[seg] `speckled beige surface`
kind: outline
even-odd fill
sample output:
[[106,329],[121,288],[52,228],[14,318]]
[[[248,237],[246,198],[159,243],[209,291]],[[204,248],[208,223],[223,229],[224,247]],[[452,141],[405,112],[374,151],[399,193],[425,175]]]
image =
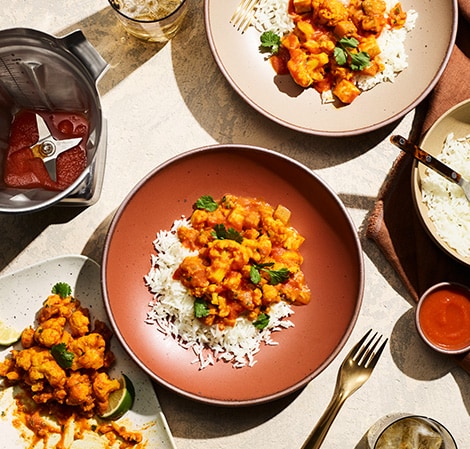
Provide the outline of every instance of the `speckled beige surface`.
[[420,341],[414,328],[412,303],[397,277],[376,247],[362,235],[368,213],[397,153],[387,139],[391,133],[408,134],[413,117],[413,111],[397,123],[364,136],[336,139],[301,134],[275,124],[249,107],[230,87],[214,62],[205,36],[202,0],[193,0],[182,30],[172,42],[163,46],[142,43],[124,33],[105,0],[31,2],[16,0],[0,14],[0,29],[18,26],[38,29],[59,36],[80,28],[111,66],[98,84],[109,129],[106,170],[102,194],[98,203],[86,209],[51,208],[33,215],[0,215],[0,268],[4,275],[48,257],[66,254],[84,254],[100,262],[106,230],[113,213],[130,190],[148,172],[171,157],[189,149],[213,143],[241,143],[266,147],[295,158],[315,171],[338,193],[348,209],[361,237],[365,260],[365,290],[362,310],[352,336],[337,359],[302,391],[281,401],[253,408],[223,409],[197,404],[157,386],[160,400],[179,449],[260,448],[283,449],[299,448],[331,398],[338,367],[350,346],[371,326],[389,336],[390,343],[370,380],[346,402],[322,447],[326,449],[348,448],[365,449],[364,434],[380,417],[392,412],[409,412],[428,415],[444,423],[453,434],[462,449],[468,447],[470,384],[468,375],[449,361],[431,352]]

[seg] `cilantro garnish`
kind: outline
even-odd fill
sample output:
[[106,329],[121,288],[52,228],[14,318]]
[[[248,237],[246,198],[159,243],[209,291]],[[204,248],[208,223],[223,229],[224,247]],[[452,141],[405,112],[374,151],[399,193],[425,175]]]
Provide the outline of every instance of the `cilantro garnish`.
[[216,201],[209,195],[206,195],[202,196],[196,201],[195,206],[196,209],[202,209],[211,212],[215,211],[218,207],[218,205]]
[[286,268],[285,267],[278,270],[268,270],[268,274],[270,275],[270,282],[268,282],[272,285],[275,285],[287,281],[290,275],[290,271]]
[[368,53],[363,51],[359,52],[352,52],[351,49],[355,49],[359,46],[359,41],[353,37],[344,37],[338,41],[336,46],[334,50],[334,54],[336,62],[341,66],[346,65],[349,61],[349,66],[352,70],[357,71],[363,70],[365,68],[370,64],[370,57]]
[[196,298],[194,302],[194,313],[196,318],[201,318],[205,317],[209,315],[209,307],[207,303],[204,299],[200,298]]
[[257,329],[261,330],[265,328],[269,323],[269,319],[270,319],[269,315],[265,313],[261,313],[260,315],[259,313],[257,320],[253,322],[253,324]]
[[261,271],[268,273],[270,278],[269,285],[275,285],[287,281],[290,275],[290,271],[284,267],[278,270],[272,270],[268,268],[275,264],[272,262],[269,263],[255,264],[250,267],[250,279],[254,284],[258,284],[261,280]]
[[243,242],[243,236],[237,231],[233,228],[228,228],[227,230],[224,224],[217,224],[215,225],[214,226],[214,230],[211,235],[215,238],[221,240],[233,240],[239,243]]
[[272,31],[267,31],[262,33],[260,37],[261,47],[263,49],[269,51],[273,54],[278,54],[281,43],[281,39],[277,34]]
[[59,343],[59,344],[52,346],[50,350],[51,354],[59,365],[64,369],[71,368],[74,357],[74,353],[67,351],[65,343]]
[[51,291],[54,294],[58,294],[61,298],[65,298],[71,295],[72,291],[72,290],[69,284],[62,282],[57,282],[53,287]]

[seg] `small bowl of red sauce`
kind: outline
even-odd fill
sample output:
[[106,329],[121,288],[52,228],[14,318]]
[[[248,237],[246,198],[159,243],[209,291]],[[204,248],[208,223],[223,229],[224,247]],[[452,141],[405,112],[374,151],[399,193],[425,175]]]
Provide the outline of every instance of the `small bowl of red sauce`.
[[459,354],[470,350],[470,288],[460,284],[447,282],[442,282],[431,287],[420,298],[416,311],[416,323],[417,329],[421,337],[431,348],[442,353],[453,354]]

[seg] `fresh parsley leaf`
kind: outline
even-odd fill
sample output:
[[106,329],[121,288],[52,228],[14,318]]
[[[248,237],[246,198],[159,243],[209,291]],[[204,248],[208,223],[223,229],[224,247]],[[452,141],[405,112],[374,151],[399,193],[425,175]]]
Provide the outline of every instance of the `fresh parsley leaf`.
[[59,344],[52,346],[50,350],[51,354],[59,365],[64,369],[71,368],[74,357],[74,353],[67,351],[65,343],[59,343]]
[[209,307],[207,303],[204,299],[200,298],[196,298],[194,302],[194,313],[196,318],[201,318],[205,317],[209,315]]
[[227,230],[224,224],[217,224],[215,225],[214,226],[214,231],[212,232],[212,236],[217,239],[222,240],[233,240],[241,244],[243,240],[243,236],[237,231],[233,228],[228,228]]
[[338,65],[342,66],[348,64],[348,57],[350,57],[350,62],[349,66],[351,70],[358,71],[362,70],[367,67],[370,63],[370,57],[368,53],[363,51],[355,53],[350,50],[355,49],[359,46],[359,41],[353,37],[344,37],[338,41],[336,46],[334,50],[334,56],[336,61]]
[[260,315],[259,313],[257,320],[253,322],[253,324],[257,329],[261,330],[265,328],[269,323],[269,319],[270,319],[269,315],[265,313],[261,313]]
[[65,298],[72,295],[72,290],[69,284],[63,282],[59,282],[54,285],[51,291],[54,294],[58,294],[61,298]]
[[278,270],[270,270],[268,267],[274,266],[274,263],[269,263],[255,264],[250,267],[250,279],[254,284],[258,284],[261,280],[261,271],[265,272],[270,276],[269,285],[275,285],[287,281],[290,275],[290,271],[284,267]]
[[215,211],[218,207],[218,205],[216,201],[209,195],[206,195],[202,196],[196,201],[195,206],[196,209],[202,209],[211,212]]
[[261,48],[271,52],[273,54],[278,54],[281,43],[281,37],[272,31],[266,31],[261,34],[260,39],[261,44]]

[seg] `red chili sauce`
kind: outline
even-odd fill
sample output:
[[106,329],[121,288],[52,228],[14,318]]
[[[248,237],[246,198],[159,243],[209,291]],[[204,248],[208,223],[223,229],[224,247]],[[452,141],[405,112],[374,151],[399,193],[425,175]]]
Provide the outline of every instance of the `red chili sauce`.
[[466,289],[455,286],[444,286],[432,292],[423,300],[420,308],[419,315],[420,326],[424,335],[431,343],[440,348],[447,350],[458,350],[470,346],[470,293]]
[[[87,160],[86,145],[89,133],[89,123],[86,117],[81,113],[59,112],[49,113],[41,111],[21,110],[15,116],[11,125],[8,151],[6,156],[4,172],[4,181],[7,187],[32,189],[33,188],[42,188],[48,190],[61,191],[70,186],[80,175],[87,166]],[[31,147],[37,143],[39,136],[35,116],[36,112],[40,114],[46,122],[55,139],[65,139],[82,137],[80,144],[60,154],[56,160],[56,174],[57,178],[55,182],[51,179],[41,158],[34,156]]]

